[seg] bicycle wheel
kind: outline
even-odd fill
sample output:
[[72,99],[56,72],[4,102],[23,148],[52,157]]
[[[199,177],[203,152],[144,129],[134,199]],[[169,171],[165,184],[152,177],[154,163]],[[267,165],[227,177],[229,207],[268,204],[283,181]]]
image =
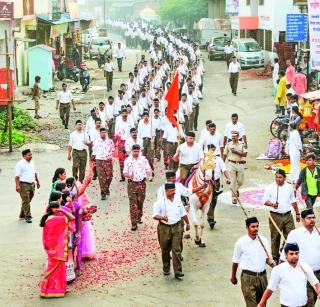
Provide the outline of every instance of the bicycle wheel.
[[271,133],[274,137],[278,137],[279,126],[280,128],[281,124],[281,121],[280,123],[279,117],[275,117],[277,118],[273,119],[270,125],[270,129],[269,127]]
[[281,127],[280,126],[277,137],[278,138],[283,141],[286,141],[288,138],[288,126],[285,125]]

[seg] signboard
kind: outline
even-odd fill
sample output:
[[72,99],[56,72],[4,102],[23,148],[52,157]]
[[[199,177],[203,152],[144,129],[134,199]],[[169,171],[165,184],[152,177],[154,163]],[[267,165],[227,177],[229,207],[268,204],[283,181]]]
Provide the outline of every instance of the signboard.
[[287,14],[286,31],[286,42],[303,42],[307,41],[308,29],[308,16],[305,14]]
[[34,14],[34,0],[26,0],[22,1],[23,3],[23,16],[35,15]]
[[271,17],[269,16],[259,16],[259,29],[270,30],[272,29],[271,21]]
[[0,1],[0,19],[13,19],[14,15],[13,2],[6,2]]
[[239,13],[239,0],[226,0],[226,14],[229,15],[238,15]]
[[320,0],[308,0],[309,25],[309,29],[310,51],[311,65],[315,70],[320,70],[320,15]]

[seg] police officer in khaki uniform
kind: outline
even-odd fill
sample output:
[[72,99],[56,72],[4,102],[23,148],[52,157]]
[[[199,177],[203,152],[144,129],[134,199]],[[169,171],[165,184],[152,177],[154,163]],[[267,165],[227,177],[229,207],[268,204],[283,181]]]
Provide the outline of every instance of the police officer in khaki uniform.
[[223,160],[228,162],[228,169],[230,176],[231,182],[230,186],[232,195],[232,203],[234,204],[238,203],[234,193],[239,197],[239,189],[242,185],[244,180],[244,166],[246,162],[244,159],[247,155],[247,151],[246,147],[244,143],[239,141],[239,132],[235,131],[232,131],[232,139],[225,147],[223,156]]
[[32,89],[32,99],[34,100],[35,104],[35,114],[34,118],[37,119],[41,118],[41,116],[39,116],[40,102],[41,90],[39,86],[41,79],[41,77],[40,76],[36,76],[35,79],[35,83]]
[[267,238],[258,235],[259,227],[259,220],[255,217],[248,217],[246,221],[247,234],[236,241],[234,248],[234,252],[232,260],[232,271],[230,280],[232,284],[236,285],[238,282],[236,275],[239,266],[242,271],[241,274],[241,288],[247,307],[256,307],[262,297],[265,290],[266,290],[268,281],[267,282],[266,266],[267,262],[272,268],[275,264],[269,255],[270,255],[269,248],[269,244]]
[[153,218],[159,222],[157,229],[159,243],[162,251],[163,273],[165,275],[170,275],[170,250],[172,253],[173,267],[176,279],[180,279],[185,275],[182,273],[181,254],[181,242],[183,234],[183,225],[182,218],[185,222],[189,231],[190,228],[189,219],[179,197],[175,197],[176,188],[175,187],[175,183],[165,183],[164,187],[165,189],[165,197],[160,199],[154,204],[153,211]]

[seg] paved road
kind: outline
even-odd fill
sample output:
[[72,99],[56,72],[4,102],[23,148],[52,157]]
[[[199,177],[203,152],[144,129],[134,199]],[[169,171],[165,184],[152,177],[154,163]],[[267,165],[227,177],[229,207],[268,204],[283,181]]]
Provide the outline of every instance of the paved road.
[[[232,286],[229,281],[233,244],[238,237],[245,233],[244,220],[239,208],[219,203],[217,210],[217,227],[211,232],[207,226],[204,233],[207,249],[198,248],[191,239],[185,242],[183,267],[185,274],[184,282],[175,281],[172,276],[163,278],[160,254],[156,237],[156,224],[151,218],[151,212],[156,190],[163,180],[164,172],[161,167],[157,166],[155,182],[148,184],[144,225],[134,235],[130,231],[130,224],[128,218],[128,202],[126,196],[126,184],[118,182],[119,174],[117,165],[111,189],[111,195],[106,202],[100,202],[97,181],[88,190],[93,203],[98,204],[99,209],[93,220],[97,239],[98,261],[84,264],[83,274],[70,289],[66,298],[45,301],[38,298],[38,283],[41,279],[45,258],[41,243],[41,230],[38,224],[49,195],[51,177],[56,167],[65,167],[71,174],[71,163],[67,161],[65,148],[46,150],[45,145],[33,155],[42,185],[31,204],[35,223],[30,225],[18,220],[20,200],[14,189],[13,169],[15,164],[20,158],[20,153],[1,156],[0,165],[2,169],[0,181],[0,191],[2,198],[0,217],[1,232],[0,241],[0,306],[115,306],[182,306],[245,306],[239,286]],[[221,133],[233,112],[238,112],[241,121],[246,125],[249,144],[248,168],[245,175],[245,186],[256,186],[261,183],[269,183],[272,179],[272,175],[263,170],[263,162],[257,162],[254,158],[266,149],[266,141],[269,137],[268,126],[273,114],[271,81],[240,80],[238,97],[232,96],[229,88],[225,64],[221,62],[206,62],[204,99],[201,103],[200,117],[201,129],[206,119],[213,119]],[[115,73],[115,89],[128,74],[136,59],[136,52],[130,50],[122,73]],[[42,115],[49,115],[48,121],[59,124],[58,116],[54,109],[53,100],[42,104]],[[266,211],[250,212],[257,215],[261,220],[261,233],[269,237]],[[103,79],[94,80],[94,96],[96,100],[105,95],[99,88],[105,84]],[[52,133],[56,137],[66,140],[68,135],[64,129],[56,128]],[[85,115],[93,104],[83,103],[81,110]],[[92,91],[81,99],[89,102],[93,100]],[[269,306],[276,306],[277,299],[273,298]],[[72,115],[73,120],[82,115],[78,112]]]

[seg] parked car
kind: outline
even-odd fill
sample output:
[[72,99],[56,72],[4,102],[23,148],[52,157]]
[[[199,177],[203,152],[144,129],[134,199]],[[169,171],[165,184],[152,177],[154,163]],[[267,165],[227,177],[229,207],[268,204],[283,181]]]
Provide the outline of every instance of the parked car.
[[96,37],[92,39],[89,46],[89,53],[90,59],[95,58],[97,58],[99,54],[104,54],[108,56],[112,57],[112,45],[111,40],[107,37]]
[[96,28],[91,28],[86,30],[85,30],[81,32],[81,41],[82,45],[89,46],[90,43],[93,38],[98,37],[98,32]]
[[257,42],[257,41],[252,38],[242,38],[238,39],[234,39],[232,40],[232,44],[234,48],[234,53],[237,57],[240,64],[242,68],[246,68],[263,67],[265,66],[265,58],[264,53],[261,47]]
[[224,59],[224,48],[230,40],[230,38],[226,36],[221,36],[217,37],[212,37],[207,49],[208,51],[208,59],[211,61],[215,59]]

